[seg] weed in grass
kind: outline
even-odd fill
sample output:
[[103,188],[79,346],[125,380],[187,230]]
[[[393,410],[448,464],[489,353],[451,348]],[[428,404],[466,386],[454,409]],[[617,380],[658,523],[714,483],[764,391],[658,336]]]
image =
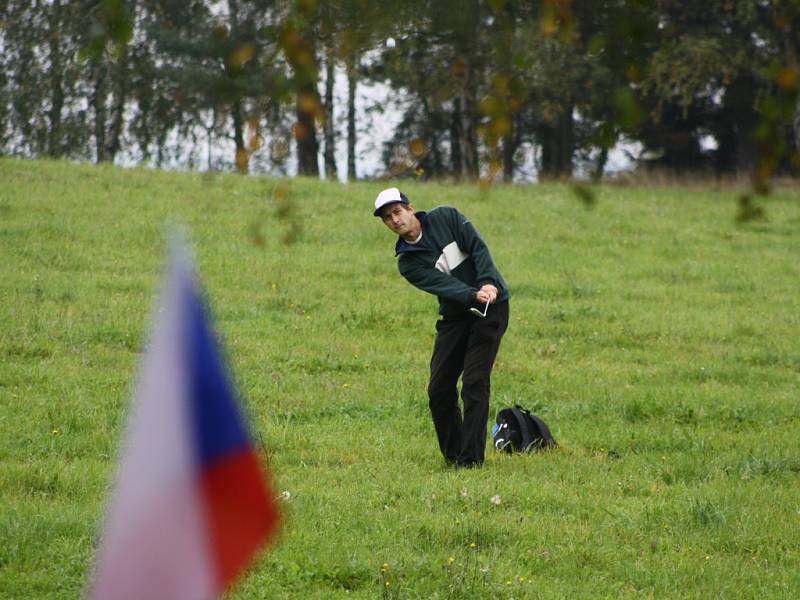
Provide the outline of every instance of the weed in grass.
[[751,455],[745,459],[738,465],[734,467],[726,467],[726,473],[736,475],[742,480],[747,480],[758,477],[775,477],[783,475],[793,476],[800,475],[800,458],[796,457],[788,458],[784,457],[762,456],[757,456]]
[[726,520],[724,513],[711,501],[707,499],[693,499],[689,513],[694,522],[702,526],[719,526],[724,524]]
[[491,596],[491,587],[488,576],[490,567],[480,561],[480,554],[476,542],[471,542],[466,549],[459,552],[458,557],[450,556],[443,566],[447,584],[444,597],[448,599],[461,599],[485,597]]

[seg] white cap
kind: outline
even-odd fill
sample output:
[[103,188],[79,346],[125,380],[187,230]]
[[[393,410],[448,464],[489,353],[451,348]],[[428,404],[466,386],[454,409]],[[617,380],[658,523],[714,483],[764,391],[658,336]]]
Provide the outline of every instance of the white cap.
[[394,187],[383,190],[377,197],[375,201],[375,205],[374,216],[381,216],[380,213],[382,207],[388,204],[397,203],[410,204],[408,199],[398,188]]

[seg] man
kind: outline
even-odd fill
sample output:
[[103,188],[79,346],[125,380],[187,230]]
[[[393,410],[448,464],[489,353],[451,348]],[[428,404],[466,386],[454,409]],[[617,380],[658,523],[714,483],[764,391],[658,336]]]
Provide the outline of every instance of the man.
[[[441,318],[436,325],[437,332],[431,363],[430,381],[428,386],[429,404],[441,451],[448,463],[460,467],[480,466],[484,461],[490,393],[490,376],[501,339],[507,327],[509,314],[508,289],[480,235],[468,219],[454,208],[443,206],[424,212],[416,212],[406,196],[395,187],[381,191],[375,201],[374,215],[381,218],[386,226],[399,236],[395,248],[400,273],[414,286],[438,297]],[[459,408],[457,381],[462,376],[463,419]]]

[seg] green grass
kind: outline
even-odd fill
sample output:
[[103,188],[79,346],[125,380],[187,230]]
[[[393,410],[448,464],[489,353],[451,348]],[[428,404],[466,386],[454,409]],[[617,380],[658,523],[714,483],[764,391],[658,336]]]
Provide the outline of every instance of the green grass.
[[767,202],[767,222],[737,226],[735,191],[675,187],[600,187],[596,207],[586,210],[566,186],[499,187],[487,192],[468,186],[401,184],[420,209],[443,203],[456,205],[478,225],[512,289],[511,320],[494,372],[492,412],[518,401],[547,420],[562,448],[548,454],[510,457],[489,452],[485,469],[463,472],[446,469],[438,454],[425,393],[436,300],[412,288],[396,273],[392,236],[371,214],[371,204],[382,183],[332,184],[314,181],[157,172],[2,159],[0,171],[0,598],[75,598],[86,589],[126,413],[164,264],[167,225],[181,222],[189,230],[203,281],[255,434],[268,452],[276,493],[288,492],[281,537],[231,593],[230,598],[510,598],[693,597],[787,598],[800,596],[800,209],[797,188],[783,190]]

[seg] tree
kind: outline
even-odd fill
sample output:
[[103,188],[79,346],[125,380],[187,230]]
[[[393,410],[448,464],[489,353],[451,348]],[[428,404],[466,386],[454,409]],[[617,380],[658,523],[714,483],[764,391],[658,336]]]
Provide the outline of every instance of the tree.
[[319,74],[317,51],[316,32],[319,17],[315,2],[299,4],[295,10],[288,15],[280,35],[282,48],[292,72],[291,85],[295,95],[295,111],[296,119],[293,130],[297,150],[298,174],[308,176],[319,176],[317,161],[319,147],[316,131],[316,121],[324,115],[317,85]]
[[[697,149],[701,137],[709,135],[716,139],[717,149],[709,153],[716,170],[724,172],[754,172],[762,159],[784,144],[777,129],[787,129],[791,124],[797,90],[796,75],[789,75],[794,82],[782,88],[779,73],[796,73],[797,21],[799,8],[795,2],[776,0],[757,2],[716,0],[702,5],[689,5],[677,2],[658,2],[655,6],[659,27],[654,39],[656,48],[650,59],[641,90],[641,99],[652,115],[651,125],[642,131],[644,145],[660,149],[660,163],[684,170],[704,165]],[[768,129],[772,131],[766,144],[758,141]]]
[[160,69],[164,77],[173,84],[175,99],[193,113],[195,122],[201,114],[229,115],[235,151],[235,166],[240,173],[248,172],[251,153],[261,147],[260,125],[265,103],[280,101],[286,94],[287,86],[277,58],[280,49],[277,43],[277,29],[271,21],[273,3],[266,0],[228,0],[227,5],[212,15],[207,2],[195,1],[154,2],[150,5],[146,29],[155,41],[158,55],[162,57]]
[[[348,179],[356,178],[356,90],[364,76],[390,85],[404,114],[383,155],[390,174],[492,180],[502,171],[504,181],[513,181],[522,144],[538,147],[542,177],[571,177],[577,160],[590,165],[594,178],[602,176],[609,150],[623,137],[641,143],[649,158],[641,163],[683,172],[696,169],[751,173],[760,191],[773,173],[800,170],[799,68],[800,4],[795,0],[712,0],[702,5],[669,0],[600,0],[591,3],[568,0],[409,0],[388,10],[369,0],[79,0],[8,0],[0,5],[0,153],[102,161],[131,160],[194,166],[201,148],[213,167],[212,152],[222,138],[236,150],[232,161],[241,173],[264,164],[279,165],[289,145],[274,143],[267,159],[259,150],[265,136],[286,137],[292,121],[300,174],[317,175],[321,132],[327,178],[336,174],[333,82],[341,65],[348,79],[347,133]],[[396,48],[377,50],[388,36],[397,39]],[[324,65],[324,92],[320,88],[320,68]]]
[[[88,0],[83,8],[89,17],[91,25],[80,41],[87,60],[89,84],[91,88],[89,99],[94,115],[93,130],[96,162],[113,161],[120,149],[130,89],[130,43],[132,36],[132,15],[120,0],[111,0],[101,4]],[[131,3],[130,8],[135,10],[135,3]]]
[[425,176],[436,177],[447,176],[477,178],[480,172],[481,154],[479,131],[481,120],[479,104],[487,89],[487,50],[490,40],[486,26],[490,15],[485,5],[476,1],[453,3],[451,2],[421,3],[408,5],[405,19],[398,17],[403,33],[396,48],[383,53],[382,59],[370,71],[370,77],[381,81],[388,80],[393,88],[403,92],[410,99],[398,129],[385,148],[384,159],[391,173],[421,173]]
[[348,86],[346,114],[347,146],[347,177],[350,181],[357,179],[356,166],[356,150],[357,134],[356,111],[356,95],[361,76],[361,57],[385,37],[392,35],[394,28],[402,25],[402,10],[388,11],[379,3],[368,0],[337,0],[324,3],[324,28],[328,33],[326,51],[326,123],[330,129],[326,132],[326,156],[328,152],[329,138],[331,147],[335,142],[335,133],[333,125],[333,103],[328,101],[330,86],[333,82],[333,67],[338,63],[344,66]]
[[80,56],[82,33],[86,28],[82,7],[75,3],[47,2],[31,2],[12,0],[4,4],[0,15],[0,42],[4,51],[0,57],[0,66],[2,86],[2,104],[0,108],[2,140],[5,151],[14,154],[34,157],[39,155],[85,159],[89,157],[88,148],[91,128],[82,101],[86,76],[85,64]]

